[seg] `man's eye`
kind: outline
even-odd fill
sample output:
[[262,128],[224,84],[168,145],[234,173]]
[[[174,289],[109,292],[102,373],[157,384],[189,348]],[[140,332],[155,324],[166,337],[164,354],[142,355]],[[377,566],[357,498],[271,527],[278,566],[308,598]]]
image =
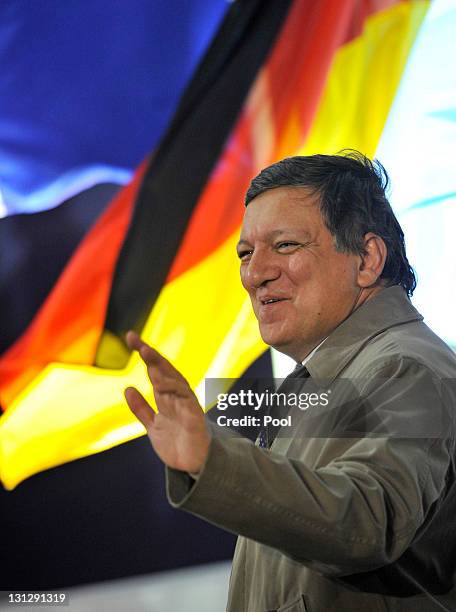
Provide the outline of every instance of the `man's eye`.
[[298,246],[298,243],[289,241],[285,241],[287,242],[282,242],[277,245],[277,248],[282,250],[295,247]]
[[239,251],[238,254],[239,259],[241,260],[245,259],[252,254],[252,250],[242,250],[244,251]]

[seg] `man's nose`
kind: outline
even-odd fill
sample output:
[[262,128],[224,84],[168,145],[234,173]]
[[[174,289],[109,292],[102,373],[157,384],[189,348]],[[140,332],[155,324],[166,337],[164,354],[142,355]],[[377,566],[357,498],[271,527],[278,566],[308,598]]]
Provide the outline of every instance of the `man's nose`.
[[263,252],[254,252],[251,257],[246,267],[244,275],[244,284],[248,290],[250,288],[256,289],[268,282],[277,279],[280,275],[280,268],[271,256]]

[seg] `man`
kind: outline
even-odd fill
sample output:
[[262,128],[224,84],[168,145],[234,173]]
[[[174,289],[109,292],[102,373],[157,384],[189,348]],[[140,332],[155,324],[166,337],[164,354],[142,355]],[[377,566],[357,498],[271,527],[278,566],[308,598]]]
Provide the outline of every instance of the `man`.
[[131,348],[137,349],[147,366],[159,411],[157,415],[133,387],[126,390],[127,403],[146,428],[153,447],[167,466],[167,490],[170,503],[240,535],[233,563],[228,608],[232,612],[274,610],[324,612],[456,610],[454,583],[456,568],[456,506],[454,422],[456,358],[451,350],[426,326],[408,298],[415,286],[415,277],[406,257],[403,234],[386,198],[387,177],[382,166],[354,152],[343,155],[288,158],[265,169],[252,182],[246,197],[246,209],[238,249],[242,283],[250,296],[263,341],[304,364],[299,382],[303,390],[309,382],[336,390],[337,383],[346,383],[352,391],[335,392],[334,410],[313,412],[315,422],[325,422],[329,414],[337,414],[337,422],[318,434],[303,417],[288,436],[277,435],[264,449],[244,438],[219,436],[206,426],[201,408],[184,378],[162,356],[131,332],[126,337]]

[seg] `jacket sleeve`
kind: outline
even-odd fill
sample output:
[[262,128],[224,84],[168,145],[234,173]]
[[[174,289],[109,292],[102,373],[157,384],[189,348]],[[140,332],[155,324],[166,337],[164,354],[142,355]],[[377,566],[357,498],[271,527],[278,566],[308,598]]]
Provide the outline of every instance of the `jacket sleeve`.
[[[374,569],[392,562],[404,552],[419,529],[432,517],[445,490],[447,474],[453,452],[452,424],[442,417],[446,410],[441,389],[425,367],[410,360],[401,360],[392,368],[401,385],[391,386],[391,368],[371,373],[382,376],[369,376],[360,402],[350,405],[346,423],[359,421],[359,413],[374,412],[380,425],[381,436],[371,430],[363,437],[330,437],[320,440],[322,460],[313,465],[306,464],[306,445],[311,443],[311,438],[301,438],[287,456],[259,448],[245,438],[213,436],[207,460],[196,482],[185,473],[167,469],[167,492],[170,503],[228,530],[276,549],[295,560],[328,575],[341,576]],[[428,433],[429,412],[435,427]]]

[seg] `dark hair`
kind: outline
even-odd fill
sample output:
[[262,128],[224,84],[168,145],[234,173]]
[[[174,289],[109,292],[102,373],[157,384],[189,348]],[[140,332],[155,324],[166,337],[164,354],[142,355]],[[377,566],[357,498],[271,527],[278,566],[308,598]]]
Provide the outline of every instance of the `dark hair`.
[[319,195],[321,212],[326,226],[335,239],[335,247],[338,251],[354,253],[360,255],[364,254],[364,237],[366,233],[372,232],[384,239],[387,249],[387,258],[380,278],[387,279],[390,285],[401,285],[411,297],[416,286],[416,276],[407,259],[403,232],[394,214],[386,196],[389,180],[386,170],[378,160],[372,160],[355,150],[344,150],[336,155],[297,156],[284,159],[264,169],[252,181],[245,198],[246,206],[256,197],[267,190],[285,186],[299,186],[308,188]]

